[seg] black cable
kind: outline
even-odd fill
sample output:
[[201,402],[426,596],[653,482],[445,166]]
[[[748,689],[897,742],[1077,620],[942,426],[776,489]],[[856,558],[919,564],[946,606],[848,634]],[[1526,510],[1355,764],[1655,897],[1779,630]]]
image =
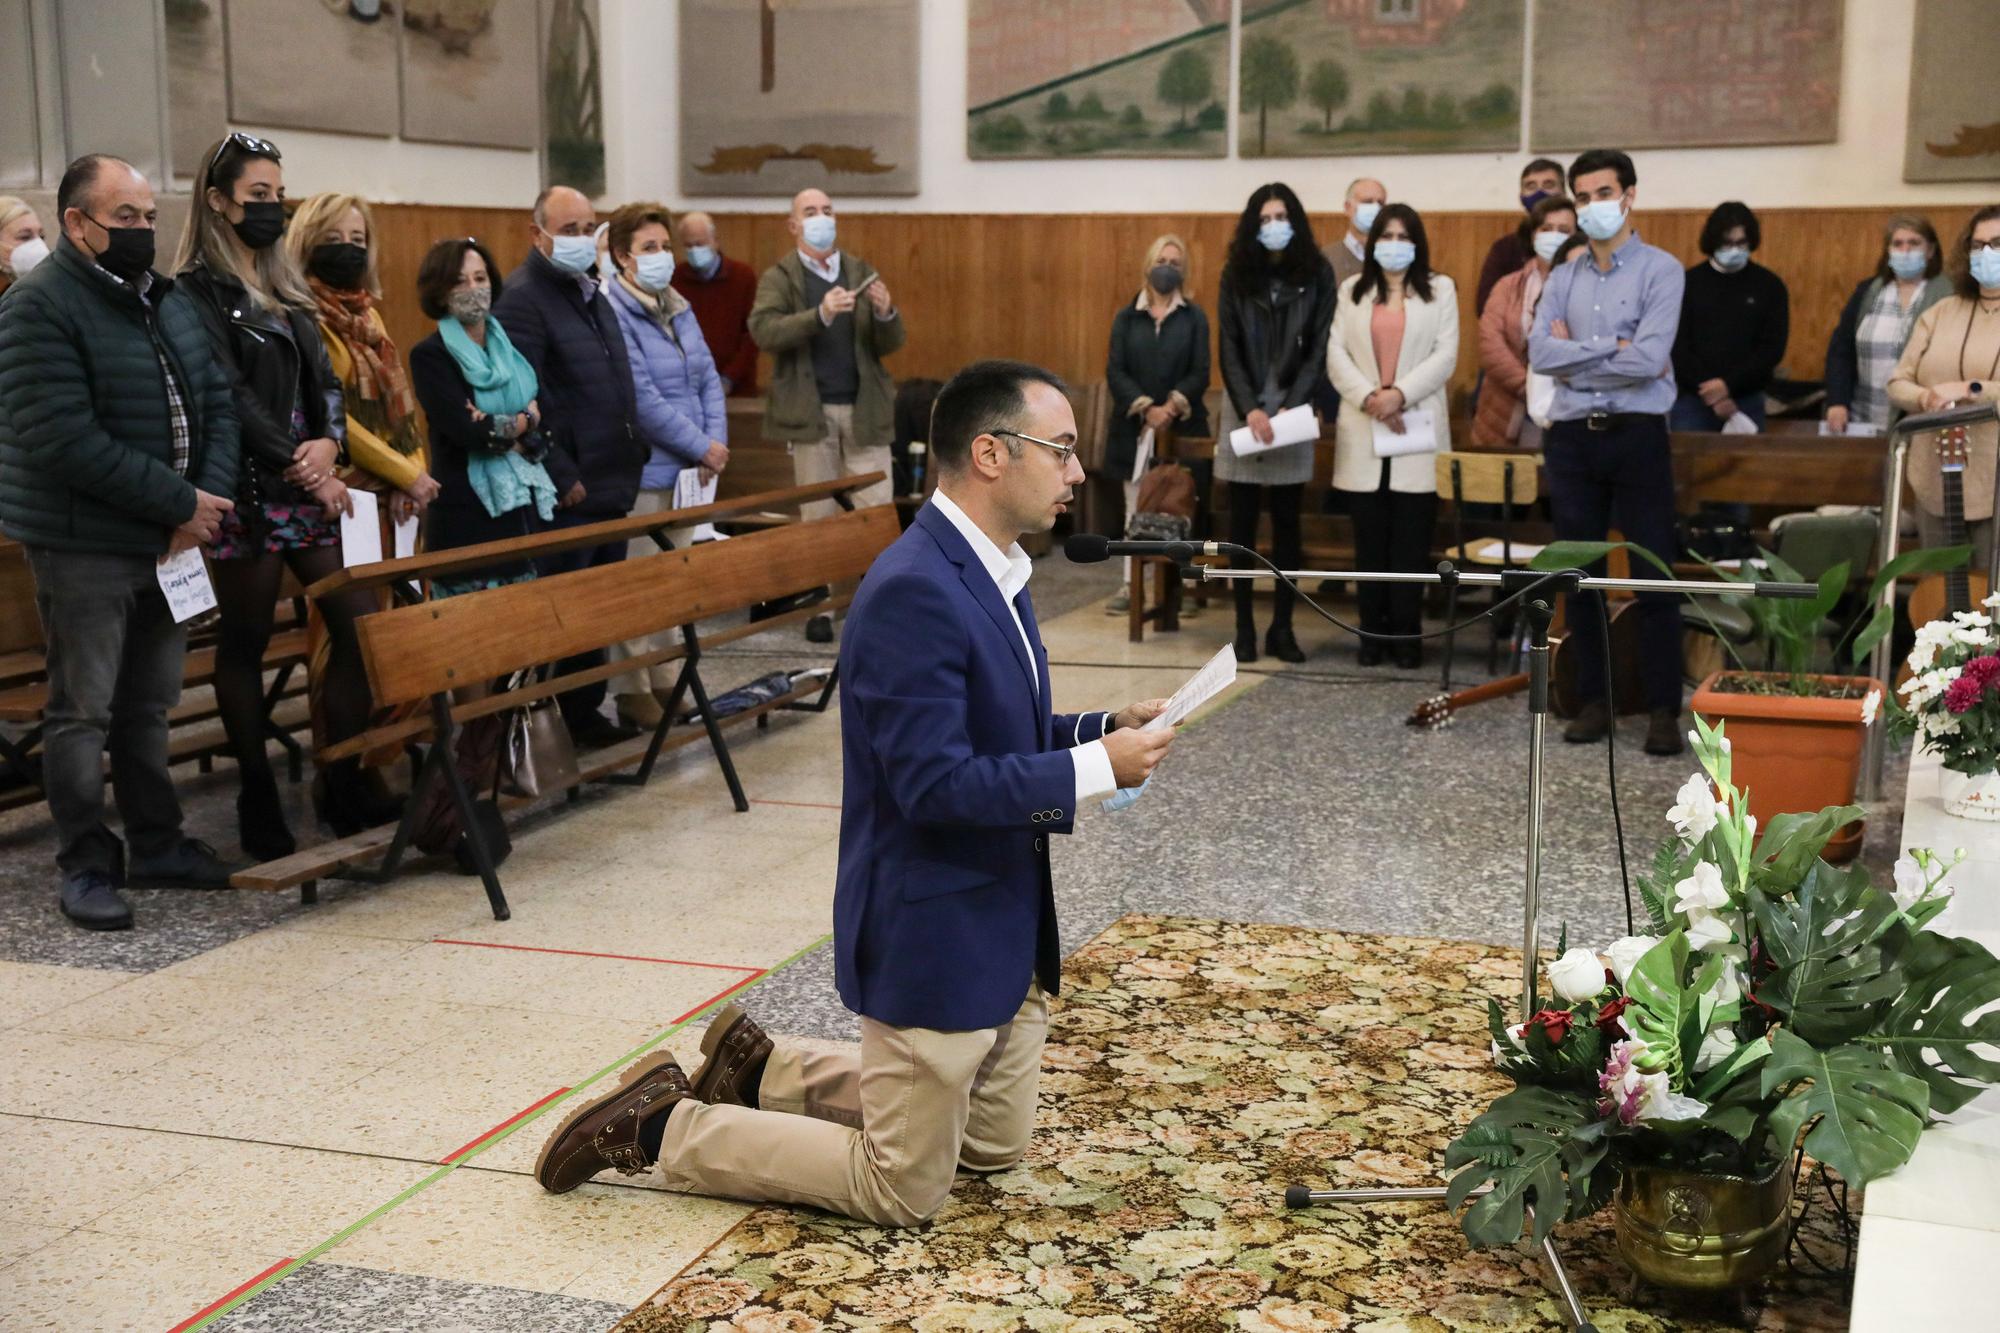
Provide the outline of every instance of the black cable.
[[1610,613],[1608,598],[1603,589],[1597,589],[1600,606],[1600,644],[1602,652],[1607,717],[1606,736],[1607,774],[1624,898],[1627,936],[1635,935],[1633,902],[1615,763],[1617,715],[1609,623]]
[[1445,637],[1469,630],[1484,620],[1540,590],[1547,584],[1565,579],[1575,571],[1544,572],[1535,581],[1493,603],[1468,619],[1435,631],[1393,634],[1368,631],[1342,621],[1319,605],[1294,580],[1260,552],[1247,547],[1239,549],[1262,565],[1320,617],[1336,627],[1359,638],[1381,642],[1418,642]]

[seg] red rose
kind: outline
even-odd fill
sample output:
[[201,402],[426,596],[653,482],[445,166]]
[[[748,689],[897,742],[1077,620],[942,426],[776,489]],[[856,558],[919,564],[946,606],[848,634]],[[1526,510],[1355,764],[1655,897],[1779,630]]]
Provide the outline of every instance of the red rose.
[[1544,1010],[1536,1013],[1528,1020],[1527,1027],[1533,1028],[1540,1027],[1552,1046],[1559,1046],[1565,1037],[1573,1021],[1573,1014],[1567,1010]]
[[1626,1034],[1619,1016],[1631,1003],[1629,997],[1621,996],[1601,1007],[1595,1020],[1595,1025],[1609,1038],[1615,1039]]

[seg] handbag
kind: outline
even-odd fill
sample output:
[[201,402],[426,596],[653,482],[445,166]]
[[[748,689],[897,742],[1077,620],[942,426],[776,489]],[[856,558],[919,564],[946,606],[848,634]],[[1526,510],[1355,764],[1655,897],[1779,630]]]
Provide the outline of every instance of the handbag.
[[[502,749],[497,786],[501,793],[531,799],[579,785],[580,777],[573,741],[555,699],[544,697],[509,713],[505,741]],[[519,688],[519,676],[509,688]]]

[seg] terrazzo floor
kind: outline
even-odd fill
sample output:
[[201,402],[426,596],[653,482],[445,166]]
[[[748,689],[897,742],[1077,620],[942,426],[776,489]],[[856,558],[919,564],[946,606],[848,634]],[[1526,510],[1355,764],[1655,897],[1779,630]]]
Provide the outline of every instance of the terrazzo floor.
[[[730,737],[753,808],[737,815],[703,746],[672,754],[646,789],[595,789],[576,805],[530,814],[502,874],[515,917],[493,922],[475,880],[428,868],[381,887],[329,884],[311,909],[291,895],[134,893],[139,928],[106,937],[74,929],[55,911],[47,819],[39,807],[0,816],[0,1175],[11,1187],[0,1225],[0,1330],[581,1330],[607,1327],[735,1223],[742,1206],[669,1194],[622,1177],[553,1199],[528,1178],[551,1104],[659,1043],[694,1058],[703,1014],[737,992],[772,1032],[811,1041],[851,1041],[856,1028],[832,994],[829,922],[840,791],[838,717],[798,714]],[[1302,616],[1303,667],[1261,663],[1189,726],[1143,801],[1117,816],[1090,811],[1056,853],[1065,946],[1075,949],[1125,912],[1140,911],[1517,942],[1520,930],[1526,719],[1519,697],[1475,708],[1435,735],[1402,724],[1435,675],[1358,669],[1349,642]],[[1033,586],[1062,707],[1108,706],[1170,691],[1230,638],[1223,607],[1136,646],[1100,608],[1116,573],[1042,559]],[[1543,884],[1546,942],[1565,920],[1574,940],[1603,943],[1623,930],[1602,748],[1550,743]],[[1620,736],[1619,786],[1632,865],[1644,865],[1690,762],[1646,760],[1635,721]],[[788,631],[759,635],[712,654],[711,689],[831,655]],[[185,779],[190,831],[234,853],[232,771]],[[1896,811],[1871,811],[1870,857],[1894,855]],[[288,788],[295,829],[309,824],[301,788]],[[1903,790],[1897,757],[1884,790]]]

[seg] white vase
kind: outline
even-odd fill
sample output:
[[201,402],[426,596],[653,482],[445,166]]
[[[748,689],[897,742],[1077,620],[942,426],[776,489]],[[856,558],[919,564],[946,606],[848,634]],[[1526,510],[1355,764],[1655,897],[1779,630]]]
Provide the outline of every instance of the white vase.
[[1950,814],[1970,819],[2000,821],[2000,772],[1993,769],[1970,775],[1942,767],[1939,771],[1940,794],[1944,810]]

